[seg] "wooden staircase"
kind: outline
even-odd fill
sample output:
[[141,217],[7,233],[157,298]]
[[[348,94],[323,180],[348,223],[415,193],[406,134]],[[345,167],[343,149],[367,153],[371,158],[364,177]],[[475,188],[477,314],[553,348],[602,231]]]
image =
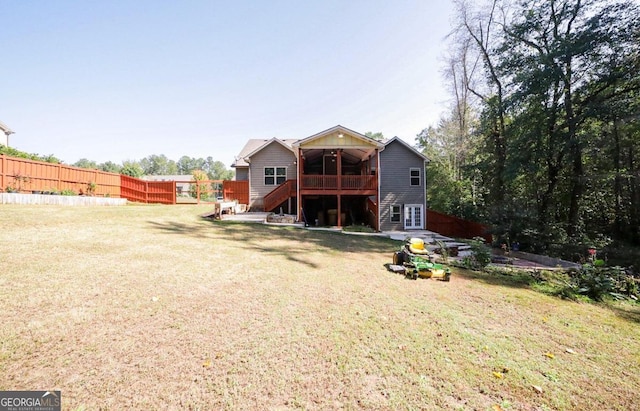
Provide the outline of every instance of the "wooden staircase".
[[297,180],[287,180],[278,186],[273,190],[263,197],[264,211],[272,211],[281,204],[285,201],[292,197],[295,197],[297,193]]

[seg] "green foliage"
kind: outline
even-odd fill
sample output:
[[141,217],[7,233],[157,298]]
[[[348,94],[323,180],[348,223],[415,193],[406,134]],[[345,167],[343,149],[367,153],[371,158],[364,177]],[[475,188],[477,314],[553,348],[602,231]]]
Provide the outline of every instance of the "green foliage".
[[[470,3],[460,4],[457,31],[451,37],[457,60],[446,63],[447,81],[455,80],[451,97],[457,104],[436,126],[424,129],[416,141],[430,161],[427,170],[429,207],[443,212],[490,223],[493,228],[492,234],[502,242],[519,241],[523,250],[586,262],[585,248],[592,245],[601,250],[614,240],[635,245],[640,244],[640,150],[640,65],[637,35],[640,31],[639,6],[630,1],[609,1],[576,2],[572,0],[557,0],[552,5],[546,0],[516,1],[507,15],[498,17],[496,9],[483,9]],[[470,100],[460,93],[463,88],[467,87],[476,98]],[[466,110],[464,104],[470,104],[475,110]],[[636,266],[640,266],[640,258],[635,258]]]
[[462,262],[464,267],[469,269],[478,270],[484,270],[491,262],[491,251],[490,247],[485,244],[485,240],[480,237],[476,237],[468,242],[471,248],[471,255],[463,258]]
[[375,229],[374,231],[370,226],[362,225],[351,225],[343,227],[343,231],[348,232],[352,232],[371,233],[375,233]]
[[143,175],[174,175],[178,173],[178,168],[175,161],[169,159],[164,155],[151,155],[141,160],[140,161],[140,165],[143,171]]
[[190,193],[193,198],[198,198],[201,200],[207,200],[210,196],[209,189],[208,185],[201,182],[208,180],[208,176],[204,171],[200,170],[196,170],[192,172],[193,179],[197,182],[190,185]]
[[120,171],[121,174],[124,175],[137,178],[141,177],[144,173],[142,168],[137,162],[131,161],[124,161],[123,166]]
[[378,141],[382,141],[384,140],[384,136],[383,133],[379,132],[375,132],[367,131],[364,135],[370,138]]
[[585,265],[581,270],[573,274],[568,285],[568,290],[564,290],[565,295],[569,291],[575,294],[579,294],[584,295],[596,301],[602,301],[609,296],[618,299],[623,299],[632,295],[637,298],[638,292],[638,286],[633,277],[627,274],[625,270],[618,266],[610,267],[590,265]]
[[121,166],[110,161],[109,161],[100,164],[99,163],[98,168],[103,171],[108,172],[120,174],[121,172],[122,166]]
[[89,160],[85,158],[83,158],[72,164],[72,166],[81,168],[92,169],[99,169],[99,168],[98,164],[94,161]]
[[61,163],[61,161],[52,155],[48,155],[42,156],[38,154],[34,154],[28,153],[9,147],[0,144],[0,154],[4,154],[8,156],[20,158],[30,159],[30,160],[47,162],[57,164]]

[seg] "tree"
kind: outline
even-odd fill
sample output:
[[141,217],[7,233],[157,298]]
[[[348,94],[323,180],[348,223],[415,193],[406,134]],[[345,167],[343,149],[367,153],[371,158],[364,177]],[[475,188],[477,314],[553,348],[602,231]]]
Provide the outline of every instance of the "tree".
[[143,171],[143,175],[174,175],[178,173],[178,168],[176,164],[173,160],[168,159],[165,155],[151,155],[139,161]]
[[364,135],[372,139],[379,141],[383,141],[384,139],[383,133],[379,132],[375,132],[367,131]]
[[[424,149],[430,158],[429,176],[437,175],[441,182],[429,179],[431,187],[444,184],[445,192],[479,208],[506,234],[526,237],[531,246],[546,251],[569,249],[568,244],[606,243],[609,236],[640,242],[640,177],[638,159],[640,106],[640,10],[632,1],[578,0],[489,0],[474,10],[468,1],[458,0],[457,27],[450,37],[452,45],[444,73],[449,85],[454,109],[435,126],[426,130],[418,137],[427,145]],[[465,118],[472,119],[471,127],[455,127],[464,123]],[[458,206],[448,199],[445,206],[455,210]],[[463,117],[468,106],[472,115]]]
[[83,158],[72,164],[72,166],[81,168],[92,169],[97,169],[99,168],[96,162],[94,161],[89,160],[85,158]]
[[[584,151],[592,143],[596,130],[591,127],[592,121],[604,114],[596,106],[636,87],[617,83],[619,79],[628,77],[637,71],[637,63],[625,67],[618,62],[619,56],[637,53],[638,45],[633,39],[638,33],[637,8],[628,2],[612,3],[600,1],[560,0],[538,0],[519,2],[520,13],[514,13],[513,20],[504,26],[505,37],[497,50],[501,61],[497,71],[510,79],[512,112],[522,131],[538,129],[537,135],[544,136],[539,146],[545,154],[541,159],[546,163],[547,185],[542,194],[538,213],[543,225],[549,220],[549,207],[554,198],[567,210],[563,217],[568,235],[576,238],[583,230],[581,204],[587,185]],[[559,200],[554,194],[566,172],[562,195]],[[542,129],[534,125],[535,120],[546,126]],[[551,210],[554,214],[559,210]]]
[[144,172],[140,164],[136,161],[127,160],[123,161],[123,165],[121,170],[121,174],[126,175],[132,177],[138,178],[144,175]]
[[[456,0],[458,25],[454,29],[452,38],[459,46],[458,61],[452,63],[452,67],[459,67],[462,73],[457,76],[462,83],[455,87],[458,102],[467,104],[469,100],[463,100],[459,94],[464,89],[480,99],[484,107],[482,119],[479,130],[485,141],[485,145],[492,155],[484,157],[485,163],[483,169],[487,175],[487,179],[490,183],[488,203],[500,208],[504,200],[505,190],[504,176],[506,167],[506,144],[504,88],[504,80],[497,71],[497,59],[493,52],[496,42],[496,21],[500,8],[500,1],[496,0],[491,1],[487,9],[479,10],[473,10],[467,0]],[[483,67],[485,75],[485,82],[476,81],[475,76],[478,72],[477,67]]]
[[210,157],[208,157],[205,164],[207,172],[208,178],[212,180],[231,180],[234,176],[234,170],[228,170],[223,162],[219,161],[215,161]]
[[107,161],[107,162],[99,164],[98,168],[103,171],[107,172],[116,173],[120,173],[122,166],[116,164],[110,161]]

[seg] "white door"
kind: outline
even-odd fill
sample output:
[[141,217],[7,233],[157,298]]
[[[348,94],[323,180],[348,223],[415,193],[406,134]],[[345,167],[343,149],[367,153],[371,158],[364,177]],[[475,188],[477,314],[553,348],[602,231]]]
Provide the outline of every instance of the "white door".
[[410,204],[404,206],[404,229],[423,229],[423,205],[419,204]]

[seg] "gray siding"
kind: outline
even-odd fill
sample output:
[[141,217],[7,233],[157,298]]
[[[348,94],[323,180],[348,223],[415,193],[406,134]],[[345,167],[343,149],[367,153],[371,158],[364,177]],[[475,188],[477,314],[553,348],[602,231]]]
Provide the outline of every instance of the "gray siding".
[[[415,152],[398,141],[392,141],[381,151],[379,172],[380,186],[380,201],[379,208],[380,224],[379,231],[404,230],[404,204],[421,204],[423,208],[423,230],[426,226],[426,185],[424,159]],[[420,186],[410,186],[410,168],[419,168],[421,172]],[[391,205],[397,205],[401,207],[401,217],[399,223],[391,222]]]
[[273,142],[252,156],[250,160],[249,182],[250,208],[254,211],[263,210],[263,197],[277,187],[274,185],[264,185],[264,167],[286,167],[287,171],[286,179],[296,179],[296,172],[295,157],[292,151],[289,150],[277,142]]
[[249,179],[249,168],[247,167],[236,167],[235,174],[235,180],[238,181],[248,181]]

